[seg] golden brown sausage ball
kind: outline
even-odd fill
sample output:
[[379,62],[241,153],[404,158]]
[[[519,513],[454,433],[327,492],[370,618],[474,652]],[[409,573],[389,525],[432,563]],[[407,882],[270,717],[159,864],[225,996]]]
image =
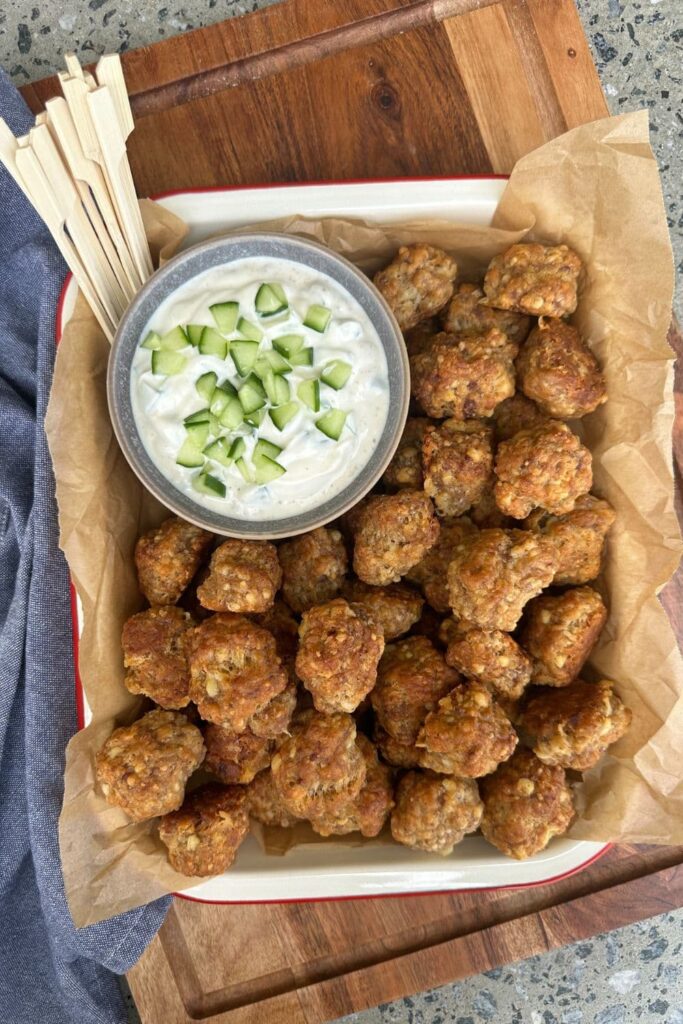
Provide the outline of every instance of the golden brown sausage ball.
[[499,766],[495,773],[481,780],[479,784],[484,810],[480,825],[483,836],[503,853],[516,859],[525,859],[544,849],[552,838],[566,832],[574,817],[573,795],[568,785],[563,768],[546,766],[530,750],[519,748],[511,759]]
[[422,766],[444,774],[455,775],[462,778],[475,778],[489,774],[502,762],[509,758],[517,745],[517,736],[507,716],[494,700],[490,690],[482,683],[471,681],[455,688],[439,701],[436,710],[428,714],[418,736],[417,745]]
[[159,837],[168,849],[168,859],[173,869],[185,875],[201,877],[219,874],[227,870],[233,863],[238,849],[248,833],[249,821],[245,805],[245,793],[243,787],[208,784],[189,794],[180,809],[162,818],[159,824]]
[[285,688],[261,709],[248,719],[248,728],[257,736],[275,740],[287,731],[296,707],[297,699],[297,687],[296,682],[290,679]]
[[496,504],[494,491],[495,477],[491,474],[478,501],[473,504],[467,514],[478,529],[499,528],[505,528],[511,525],[513,521],[500,510]]
[[371,702],[379,724],[390,736],[404,744],[414,743],[427,713],[435,708],[439,700],[449,692],[460,680],[458,673],[447,665],[439,651],[424,637],[410,637],[387,647],[379,665],[377,684],[371,694]]
[[496,483],[494,489],[497,504],[503,512],[517,519],[523,519],[536,507],[558,514],[571,511],[579,498],[587,493],[592,485],[592,460],[590,452],[564,422],[552,421],[547,424],[522,431],[509,440],[499,445],[495,462]]
[[375,620],[380,627],[385,641],[393,640],[407,632],[420,619],[424,602],[422,596],[412,588],[402,583],[383,586],[372,586],[355,579],[349,581],[344,588],[344,597],[350,602],[363,606]]
[[543,319],[531,333],[521,350],[516,362],[519,386],[527,396],[535,401],[546,414],[561,419],[579,418],[591,412],[607,400],[606,382],[596,359],[575,328],[561,320]]
[[363,605],[351,605],[341,597],[316,607],[304,613],[299,631],[300,640],[296,661],[297,675],[312,695],[315,707],[320,712],[353,711],[374,685],[377,677],[377,665],[384,649],[384,638],[377,622]]
[[177,517],[172,517],[139,538],[135,550],[135,561],[140,589],[150,605],[165,605],[177,602],[199,568],[213,541],[213,535]]
[[122,808],[133,821],[145,821],[174,810],[182,805],[187,779],[204,760],[205,748],[200,730],[189,722],[182,713],[163,710],[153,710],[129,726],[116,729],[96,755],[95,768],[96,778],[108,803]]
[[413,490],[420,490],[423,486],[422,459],[422,441],[426,430],[431,422],[425,417],[410,417],[407,421],[400,441],[395,453],[384,474],[383,481],[387,488],[392,489],[409,488]]
[[532,659],[532,681],[548,686],[563,687],[576,678],[598,639],[607,618],[607,611],[600,595],[589,586],[569,590],[558,596],[543,595],[532,602],[528,608],[520,640],[521,644]]
[[362,581],[374,585],[385,585],[392,582],[396,582],[420,561],[437,540],[439,535],[439,525],[431,500],[424,492],[405,489],[395,494],[375,496],[365,503],[355,522],[353,567],[356,574]]
[[530,680],[532,664],[528,656],[509,634],[496,629],[485,630],[449,620],[453,630],[444,622],[442,629],[443,636],[448,638],[446,662],[467,678],[475,680],[493,688],[498,694],[514,699],[520,696]]
[[352,716],[342,713],[324,715],[312,710],[300,714],[289,738],[285,740],[273,758],[271,765],[274,783],[287,809],[298,817],[319,818],[336,812],[347,805],[360,791],[366,776],[366,764],[362,753],[356,742],[356,725]]
[[282,593],[289,606],[297,613],[303,612],[315,605],[330,601],[338,595],[348,569],[348,558],[342,535],[338,530],[323,527],[280,544],[279,555],[283,573]]
[[266,611],[273,603],[275,595],[282,582],[282,574],[276,547],[269,542],[253,540],[227,539],[215,550],[211,559],[209,575],[196,592],[203,606],[213,611],[240,613],[258,613]]
[[439,312],[451,298],[457,270],[457,263],[443,250],[426,244],[414,244],[400,247],[398,253],[390,264],[375,275],[374,282],[391,308],[403,332]]
[[608,503],[589,494],[578,499],[573,510],[558,516],[542,510],[535,510],[525,521],[524,526],[547,538],[554,545],[557,567],[552,582],[556,585],[580,585],[595,579],[600,573],[607,534],[617,515]]
[[443,516],[459,516],[480,500],[492,476],[493,458],[491,439],[491,429],[481,421],[464,421],[449,419],[437,426],[431,426],[425,432],[422,448],[422,457],[425,493],[431,497],[439,514]]
[[356,743],[362,753],[366,767],[366,775],[364,783],[357,795],[343,808],[319,818],[311,818],[311,824],[314,831],[323,836],[348,834],[357,830],[368,839],[379,834],[394,804],[392,774],[391,769],[379,761],[375,747],[363,734],[357,734]]
[[289,607],[281,598],[277,597],[273,605],[265,612],[254,617],[255,621],[270,632],[274,637],[278,654],[291,682],[296,685],[297,679],[294,668],[295,659],[298,646],[298,633],[299,623]]
[[410,357],[430,348],[435,336],[442,330],[436,317],[433,317],[422,321],[414,327],[404,332],[404,339],[407,351]]
[[462,420],[491,416],[499,403],[513,394],[515,389],[515,373],[513,360],[517,354],[517,345],[500,331],[493,329],[482,335],[449,335],[444,333],[437,335],[431,347],[426,351],[411,358],[412,388],[414,396],[428,416],[435,418],[452,417]]
[[257,736],[248,727],[244,732],[236,733],[226,727],[208,723],[204,730],[204,739],[207,751],[204,766],[225,784],[247,784],[260,772],[269,766],[276,742],[272,739]]
[[447,856],[465,835],[476,830],[481,820],[483,807],[475,780],[440,776],[426,771],[409,771],[400,781],[395,794],[396,805],[391,815],[391,829],[393,838],[398,842],[412,848]]
[[420,586],[430,606],[439,613],[447,613],[450,609],[448,579],[447,572],[448,566],[464,537],[475,535],[478,531],[467,516],[455,519],[442,521],[438,541],[418,563],[406,574],[406,578]]
[[508,440],[521,431],[547,423],[549,418],[533,401],[520,392],[516,392],[497,406],[493,414],[493,423],[495,438],[497,443]]
[[126,673],[123,683],[131,693],[144,694],[166,709],[176,709],[186,706],[189,701],[189,670],[187,660],[187,646],[188,632],[195,624],[188,613],[173,606],[161,606],[148,609],[133,616],[123,625],[122,643]]
[[406,768],[419,768],[419,758],[420,754],[414,742],[410,743],[402,743],[391,736],[375,721],[373,739],[383,759],[389,764],[395,767]]
[[260,772],[245,788],[246,792],[246,808],[249,815],[261,824],[272,827],[291,828],[301,819],[289,812],[283,803],[279,793],[274,783],[271,769]]
[[275,639],[267,630],[240,616],[223,613],[212,616],[191,633],[189,656],[191,684],[190,695],[204,720],[232,728],[236,732],[243,731],[251,717],[261,710],[287,686],[287,675],[277,654]]
[[515,629],[526,603],[548,586],[553,576],[555,563],[552,546],[544,539],[526,531],[489,529],[464,537],[454,550],[448,569],[449,599],[454,616],[486,630],[499,629],[509,633]]
[[578,255],[566,245],[546,246],[536,243],[517,243],[503,253],[493,258],[486,273],[484,282],[485,302],[493,308],[514,311],[532,316],[565,317],[576,310],[578,281],[582,263]]
[[484,291],[479,285],[468,283],[461,283],[457,287],[449,304],[442,314],[442,324],[444,332],[453,333],[469,332],[482,333],[495,327],[504,333],[513,341],[519,344],[527,337],[531,324],[530,318],[517,313],[493,309],[481,303],[484,298]]
[[533,749],[538,758],[546,764],[581,771],[588,770],[598,762],[609,746],[626,734],[633,716],[614,692],[614,684],[607,680],[591,683],[578,679],[559,691],[538,691],[530,700],[520,715],[520,726],[533,738]]

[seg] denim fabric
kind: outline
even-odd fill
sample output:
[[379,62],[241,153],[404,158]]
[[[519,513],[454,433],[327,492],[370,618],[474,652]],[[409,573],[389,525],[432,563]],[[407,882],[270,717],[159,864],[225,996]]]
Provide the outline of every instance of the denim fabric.
[[[76,726],[68,572],[59,548],[53,477],[43,426],[55,352],[54,330],[56,306],[66,269],[46,230],[10,177],[0,168],[0,953],[0,1020],[5,1024],[107,1024],[127,1019],[114,972],[123,973],[136,961],[161,924],[169,904],[167,899],[88,928],[75,930],[66,905],[58,852],[57,821],[61,804],[64,750]],[[28,130],[32,119],[20,96],[0,69],[0,113],[17,135]]]

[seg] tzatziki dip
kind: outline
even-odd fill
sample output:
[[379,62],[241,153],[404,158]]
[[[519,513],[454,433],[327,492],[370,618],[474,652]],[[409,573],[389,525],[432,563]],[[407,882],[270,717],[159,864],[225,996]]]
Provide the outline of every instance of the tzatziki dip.
[[330,276],[291,260],[254,256],[213,268],[191,279],[164,300],[148,321],[133,359],[130,381],[132,409],[139,436],[151,460],[175,487],[209,510],[254,521],[289,517],[313,509],[341,492],[366,465],[380,439],[389,410],[388,366],[378,334],[361,305]]

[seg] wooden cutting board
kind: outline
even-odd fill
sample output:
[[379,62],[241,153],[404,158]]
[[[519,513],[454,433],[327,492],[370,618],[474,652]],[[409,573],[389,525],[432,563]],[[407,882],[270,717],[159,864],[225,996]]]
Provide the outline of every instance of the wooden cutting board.
[[[129,149],[139,195],[203,185],[509,172],[518,157],[567,129],[608,113],[573,0],[341,0],[330,3],[290,0],[259,13],[179,37],[124,55],[124,68],[137,121]],[[161,931],[128,977],[144,1024],[181,1024],[198,1019],[214,1024],[312,1024],[454,980],[683,905],[683,848],[614,848],[583,872],[560,882],[530,889],[321,903],[219,907],[176,900]],[[662,597],[682,637],[683,594],[679,576]],[[54,78],[23,88],[35,113],[59,89]]]

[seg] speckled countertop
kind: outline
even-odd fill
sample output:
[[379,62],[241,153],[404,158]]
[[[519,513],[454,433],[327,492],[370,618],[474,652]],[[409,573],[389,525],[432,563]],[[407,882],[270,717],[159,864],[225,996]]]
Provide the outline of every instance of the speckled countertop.
[[[665,915],[439,989],[344,1018],[344,1024],[616,1024],[683,1024],[683,912]],[[683,273],[683,0],[576,0],[612,112],[647,106],[650,112],[652,141],[660,166],[679,280]],[[187,0],[183,6],[169,0],[6,0],[0,7],[0,59],[18,85],[61,69],[63,51],[74,50],[90,61],[104,51],[124,50],[263,7],[277,0]],[[676,306],[679,317],[683,316],[680,286]]]

